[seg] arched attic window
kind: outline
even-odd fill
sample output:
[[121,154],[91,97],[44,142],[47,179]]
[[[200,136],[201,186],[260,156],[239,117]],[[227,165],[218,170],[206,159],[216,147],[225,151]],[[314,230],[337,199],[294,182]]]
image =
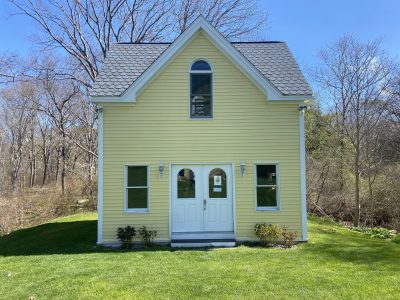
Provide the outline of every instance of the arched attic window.
[[206,61],[202,60],[196,60],[192,65],[190,71],[190,118],[197,119],[212,118],[213,109],[212,84],[212,72],[211,67]]

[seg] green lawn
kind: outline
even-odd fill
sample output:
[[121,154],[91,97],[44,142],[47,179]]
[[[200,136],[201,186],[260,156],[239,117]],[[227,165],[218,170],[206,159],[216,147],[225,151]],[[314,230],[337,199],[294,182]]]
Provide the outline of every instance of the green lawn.
[[309,242],[292,249],[267,249],[243,246],[229,249],[197,250],[172,250],[166,247],[123,252],[95,246],[96,223],[94,214],[82,214],[58,219],[53,222],[16,232],[0,239],[0,299],[28,299],[31,295],[37,299],[144,299],[158,298],[167,299],[218,298],[270,299],[274,298],[289,299],[344,299],[400,299],[400,245],[387,241],[370,238],[364,235],[334,225],[314,217],[309,220]]

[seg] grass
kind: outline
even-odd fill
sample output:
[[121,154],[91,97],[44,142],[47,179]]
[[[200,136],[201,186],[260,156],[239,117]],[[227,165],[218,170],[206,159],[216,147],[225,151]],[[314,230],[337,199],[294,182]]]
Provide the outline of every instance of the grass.
[[283,299],[375,299],[400,299],[400,245],[388,241],[376,239],[342,228],[323,219],[309,218],[309,242],[290,249],[267,249],[242,246],[230,249],[198,250],[173,250],[167,247],[157,247],[127,252],[106,249],[95,245],[96,231],[96,214],[81,214],[60,219],[32,228],[21,230],[0,238],[0,299],[7,299],[75,299],[150,299],[154,298],[171,299],[208,298],[229,299],[233,298],[256,299],[278,298]]

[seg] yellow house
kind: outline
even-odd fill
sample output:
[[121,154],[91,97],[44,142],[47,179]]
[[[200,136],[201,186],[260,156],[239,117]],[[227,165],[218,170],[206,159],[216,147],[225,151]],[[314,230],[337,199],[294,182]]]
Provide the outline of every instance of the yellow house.
[[199,16],[191,26],[172,43],[129,44],[123,43],[113,45],[91,93],[91,100],[99,106],[98,227],[98,244],[113,244],[118,242],[116,235],[117,228],[128,225],[157,230],[156,241],[170,243],[177,246],[231,245],[237,241],[256,240],[254,225],[261,222],[277,224],[298,232],[300,241],[307,241],[305,175],[304,120],[305,101],[312,98],[311,90],[285,43],[277,42],[231,43],[203,18]]

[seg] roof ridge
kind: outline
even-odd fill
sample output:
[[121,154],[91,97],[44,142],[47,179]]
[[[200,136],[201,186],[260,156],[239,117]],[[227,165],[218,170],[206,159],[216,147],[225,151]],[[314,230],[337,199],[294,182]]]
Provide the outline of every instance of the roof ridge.
[[[118,42],[114,43],[111,44],[115,45],[169,45],[173,43],[171,42]],[[267,44],[282,43],[286,44],[286,42],[284,41],[238,41],[234,42],[229,42],[232,44]]]
[[231,44],[264,44],[268,43],[266,44],[275,43],[283,43],[287,44],[286,43],[285,41],[240,41],[238,42],[231,42]]
[[129,44],[136,45],[157,45],[168,44],[168,45],[172,43],[173,42],[117,42],[115,43],[111,43],[114,45],[131,45]]

